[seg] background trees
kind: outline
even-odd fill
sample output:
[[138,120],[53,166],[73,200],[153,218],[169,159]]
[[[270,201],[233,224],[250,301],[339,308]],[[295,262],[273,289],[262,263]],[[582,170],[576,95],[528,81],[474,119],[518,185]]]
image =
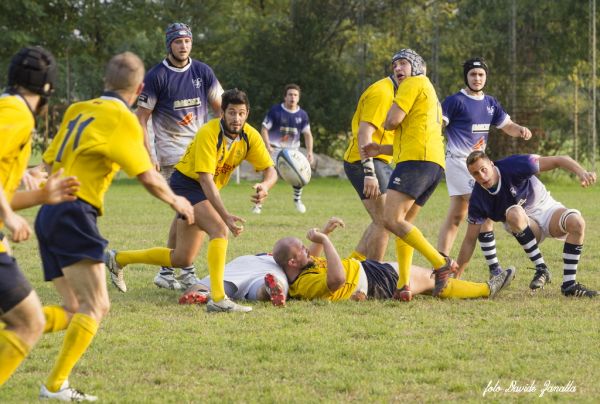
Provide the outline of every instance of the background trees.
[[[356,101],[366,86],[388,73],[390,56],[400,48],[410,47],[421,53],[428,63],[428,74],[436,86],[440,100],[462,87],[462,60],[477,55],[486,57],[491,69],[487,91],[498,98],[513,118],[533,129],[537,137],[524,147],[545,153],[578,153],[578,158],[591,159],[590,7],[582,1],[542,2],[535,0],[452,0],[232,0],[227,2],[215,0],[21,0],[0,2],[0,64],[4,73],[10,57],[23,45],[40,44],[52,50],[61,65],[57,94],[51,103],[55,111],[49,118],[50,133],[60,118],[61,112],[69,102],[97,96],[102,88],[103,67],[110,56],[119,51],[132,50],[143,58],[148,68],[164,58],[164,29],[172,20],[190,23],[194,33],[193,56],[210,64],[225,87],[237,87],[248,91],[252,105],[251,123],[258,126],[268,108],[281,100],[283,85],[294,81],[303,87],[302,104],[311,116],[316,151],[338,157],[343,151]],[[490,152],[498,156],[515,152],[517,143],[504,136],[492,136]],[[0,74],[0,83],[5,84],[5,74]],[[573,136],[576,122],[578,137]]]

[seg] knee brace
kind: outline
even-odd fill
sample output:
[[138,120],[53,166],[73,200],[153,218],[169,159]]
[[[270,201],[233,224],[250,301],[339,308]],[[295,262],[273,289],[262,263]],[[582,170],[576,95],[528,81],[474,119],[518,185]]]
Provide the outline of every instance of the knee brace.
[[574,214],[579,215],[581,216],[581,212],[575,209],[566,209],[561,215],[559,221],[559,226],[560,230],[564,233],[567,233],[566,226],[566,221],[569,216]]

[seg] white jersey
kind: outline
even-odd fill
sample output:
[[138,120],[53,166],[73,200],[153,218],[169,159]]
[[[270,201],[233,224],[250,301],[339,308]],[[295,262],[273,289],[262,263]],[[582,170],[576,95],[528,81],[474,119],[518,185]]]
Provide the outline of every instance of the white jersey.
[[[224,281],[232,283],[237,289],[236,293],[228,297],[238,300],[246,298],[252,284],[258,281],[263,281],[265,274],[272,273],[280,281],[283,286],[284,292],[287,295],[289,288],[286,275],[280,266],[276,263],[271,255],[247,255],[238,257],[229,262],[225,266],[224,277]],[[205,277],[199,282],[205,286],[210,287],[210,281],[209,277]]]

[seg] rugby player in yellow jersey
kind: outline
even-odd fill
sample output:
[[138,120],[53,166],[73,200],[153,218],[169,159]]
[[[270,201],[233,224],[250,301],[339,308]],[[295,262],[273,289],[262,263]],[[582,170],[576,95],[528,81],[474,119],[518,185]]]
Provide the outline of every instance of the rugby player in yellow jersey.
[[[14,210],[22,209],[43,203],[58,203],[75,198],[74,193],[77,189],[78,183],[74,177],[60,178],[62,171],[56,173],[48,178],[44,187],[22,192],[16,192],[23,175],[26,170],[31,151],[31,137],[35,123],[35,116],[44,110],[48,98],[54,90],[54,84],[56,73],[56,63],[51,53],[40,47],[28,47],[20,50],[11,60],[9,70],[7,91],[0,96],[0,229],[4,226],[10,233],[13,242],[19,242],[29,239],[32,230],[24,218],[14,213]],[[11,254],[7,239],[0,232],[0,324],[0,362],[0,387],[12,375],[44,331],[54,331],[54,310],[52,306],[42,308],[39,298],[21,271]]]
[[412,224],[420,209],[433,193],[444,173],[445,159],[442,132],[442,120],[440,104],[433,86],[424,73],[425,63],[421,56],[410,49],[402,49],[393,58],[398,61],[399,65],[395,73],[400,85],[393,104],[388,112],[384,126],[386,130],[395,130],[393,149],[391,154],[388,147],[371,143],[364,151],[370,156],[382,153],[382,148],[392,155],[396,166],[388,185],[388,192],[384,212],[385,227],[396,236],[395,242],[400,273],[396,292],[394,298],[405,301],[410,301],[412,297],[409,280],[413,252],[415,248],[433,265],[435,277],[435,287],[433,293],[436,297],[442,293],[451,272],[457,269],[456,263],[451,259],[441,255],[425,238],[418,228]]
[[[392,74],[372,84],[364,91],[359,100],[352,121],[352,137],[344,155],[344,170],[359,196],[372,221],[363,233],[356,249],[357,255],[365,255],[368,259],[382,260],[386,251],[389,237],[383,221],[383,211],[388,182],[392,171],[390,155],[380,154],[373,158],[364,155],[361,150],[362,146],[372,142],[382,145],[392,145],[395,132],[384,130],[383,125],[387,113],[392,103],[398,86],[398,82],[393,72]],[[392,68],[395,72],[399,60],[392,58]]]
[[67,174],[76,175],[82,183],[75,201],[42,206],[36,218],[35,227],[46,280],[53,282],[62,299],[65,313],[73,313],[67,328],[62,347],[52,370],[40,390],[40,398],[73,401],[95,401],[97,397],[86,394],[69,387],[68,377],[77,362],[87,349],[98,330],[99,324],[110,308],[103,259],[107,242],[99,233],[96,222],[98,216],[102,215],[104,196],[116,172],[122,167],[129,176],[135,176],[152,195],[168,204],[178,213],[185,216],[187,223],[193,224],[194,213],[189,201],[173,193],[162,176],[154,169],[144,145],[142,128],[130,108],[143,88],[144,66],[139,57],[129,51],[115,56],[108,63],[105,73],[105,91],[101,97],[72,104],[65,113],[59,131],[43,156],[43,161],[55,172],[61,169]]
[[[124,288],[123,267],[133,263],[142,263],[166,266],[186,267],[192,264],[202,244],[204,233],[208,234],[207,260],[211,289],[211,299],[208,303],[207,310],[212,312],[251,311],[251,307],[238,305],[227,297],[224,290],[224,273],[229,231],[235,236],[242,234],[244,219],[230,213],[226,208],[219,191],[228,182],[233,171],[245,159],[257,170],[263,172],[263,181],[254,185],[254,191],[251,198],[255,204],[261,204],[268,194],[268,190],[277,182],[277,176],[273,162],[258,131],[246,123],[250,109],[247,94],[237,89],[232,89],[223,93],[221,106],[223,113],[222,118],[213,119],[201,127],[179,163],[175,165],[175,170],[170,179],[170,185],[174,192],[185,197],[193,204],[196,221],[195,225],[191,225],[182,220],[177,220],[176,247],[172,249],[158,247],[144,250],[118,252],[111,250],[107,252],[106,262],[113,275],[113,283],[122,290]],[[171,253],[171,263],[164,262],[169,253]]]
[[[334,301],[342,300],[389,299],[393,297],[396,290],[398,275],[395,265],[353,256],[342,260],[328,236],[335,228],[344,226],[344,222],[335,217],[330,219],[321,231],[315,228],[308,230],[307,237],[312,243],[308,249],[301,241],[294,237],[286,237],[277,241],[273,249],[273,257],[286,273],[290,287],[289,291],[290,297],[305,299],[324,299]],[[491,279],[486,283],[477,283],[453,279],[449,279],[446,286],[438,296],[442,298],[472,298],[493,297],[514,279],[515,271],[512,267],[504,271]],[[410,277],[413,294],[431,293],[435,285],[430,275],[432,271],[413,265]],[[319,257],[323,251],[325,256]]]

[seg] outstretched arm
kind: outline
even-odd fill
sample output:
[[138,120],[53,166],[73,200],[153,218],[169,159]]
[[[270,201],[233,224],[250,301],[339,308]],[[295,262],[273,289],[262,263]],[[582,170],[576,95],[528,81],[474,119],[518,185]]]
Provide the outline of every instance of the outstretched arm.
[[67,201],[72,201],[76,199],[76,192],[78,191],[80,184],[76,177],[72,176],[68,177],[62,177],[63,169],[61,168],[47,179],[46,185],[38,189],[16,192],[11,202],[11,208],[14,210],[19,210],[42,204],[55,204]]
[[539,158],[539,168],[540,172],[547,171],[557,168],[562,168],[575,174],[579,177],[580,183],[582,187],[588,187],[596,182],[596,173],[587,171],[577,162],[568,156],[548,156]]

